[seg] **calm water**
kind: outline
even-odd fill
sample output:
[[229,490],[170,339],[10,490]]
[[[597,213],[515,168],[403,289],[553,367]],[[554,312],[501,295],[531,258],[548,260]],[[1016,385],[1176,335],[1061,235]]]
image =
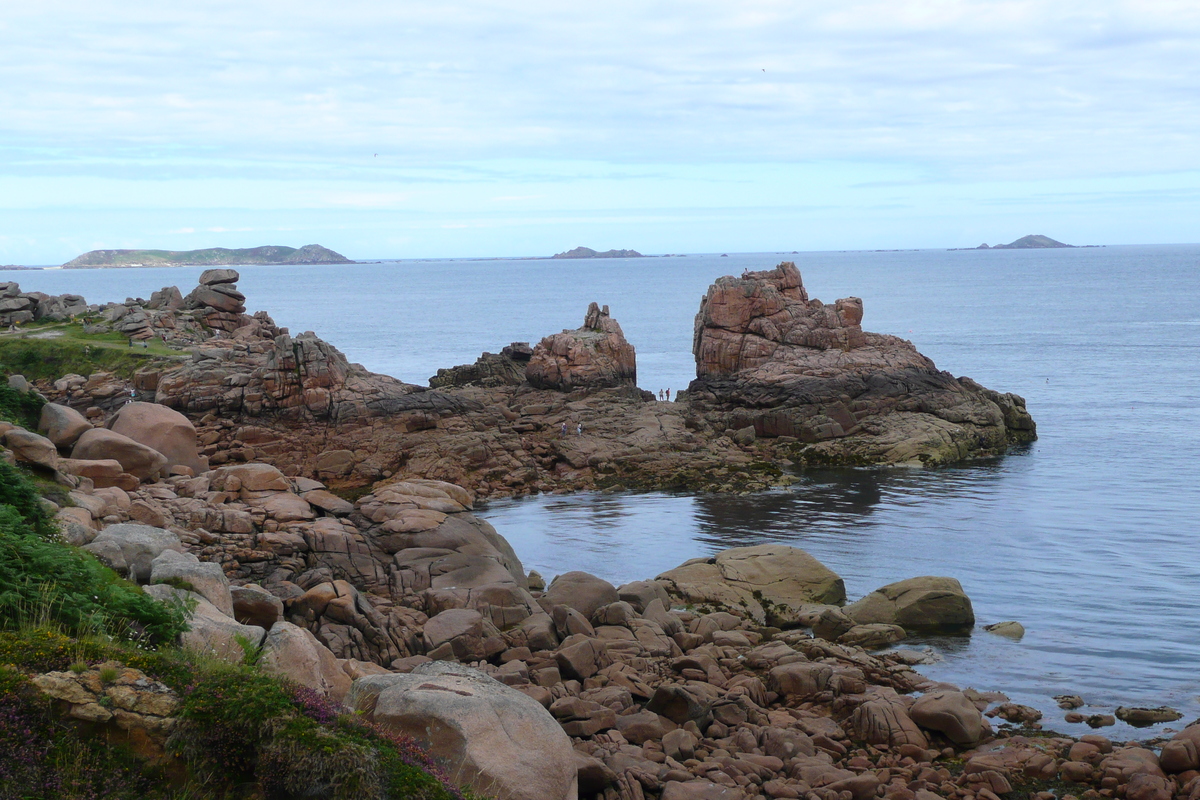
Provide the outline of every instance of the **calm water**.
[[[1042,708],[1058,730],[1069,730],[1049,696],[1077,692],[1101,712],[1118,705],[1172,705],[1185,712],[1184,723],[1200,715],[1200,487],[1200,245],[1066,250],[794,254],[811,295],[829,302],[851,294],[865,298],[865,328],[908,337],[941,368],[1026,397],[1042,437],[1029,448],[1001,459],[943,470],[862,470],[807,472],[794,490],[747,498],[651,494],[559,496],[493,503],[483,511],[529,566],[549,576],[572,569],[584,569],[617,582],[650,577],[691,557],[738,545],[781,540],[804,548],[842,575],[853,598],[893,580],[924,574],[954,575],[972,597],[980,623],[1017,618],[1029,631],[1018,644],[979,631],[968,639],[931,641],[945,659],[922,670],[933,677],[1009,692],[1013,699]],[[339,267],[245,267],[240,285],[252,310],[265,309],[295,332],[313,329],[361,364],[421,384],[440,367],[472,361],[482,351],[580,325],[588,301],[607,303],[638,351],[639,382],[645,389],[684,388],[692,376],[691,325],[700,297],[715,276],[774,266],[781,253],[587,262],[517,261],[390,262]],[[92,302],[138,296],[170,283],[188,292],[200,268],[0,273],[28,290],[82,293]]]

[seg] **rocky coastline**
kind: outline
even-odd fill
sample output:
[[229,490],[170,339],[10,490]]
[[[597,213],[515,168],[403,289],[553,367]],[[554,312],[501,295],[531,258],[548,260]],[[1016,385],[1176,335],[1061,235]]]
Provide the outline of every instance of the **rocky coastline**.
[[636,353],[607,307],[592,304],[580,328],[546,337],[535,346],[516,342],[471,364],[440,370],[426,388],[367,371],[311,332],[293,336],[261,311],[249,316],[233,270],[210,270],[187,296],[167,286],[148,299],[91,307],[79,296],[46,297],[7,286],[0,325],[91,315],[90,330],[120,332],[136,340],[153,338],[190,350],[190,360],[147,367],[125,382],[107,374],[68,375],[38,387],[48,398],[87,413],[89,409],[109,410],[132,395],[176,409],[197,424],[204,454],[217,463],[260,460],[340,488],[366,487],[392,475],[441,480],[466,486],[480,498],[595,489],[675,489],[709,491],[758,491],[790,483],[793,466],[940,465],[997,454],[1036,437],[1036,426],[1018,395],[996,392],[940,370],[905,340],[862,331],[862,300],[850,297],[830,306],[808,298],[795,265],[787,261],[774,269],[718,279],[702,302],[695,333],[696,380],[670,403],[636,387]]
[[[695,322],[698,377],[682,400],[662,402],[637,389],[635,353],[606,307],[589,307],[582,326],[439,373],[431,390],[370,373],[309,332],[293,336],[261,312],[248,316],[232,270],[210,270],[187,296],[168,286],[150,299],[106,306],[2,290],[38,320],[87,316],[89,324],[191,346],[189,361],[144,367],[129,382],[108,374],[70,375],[34,387],[12,375],[10,390],[47,396],[36,427],[0,423],[4,458],[54,482],[68,494],[52,506],[64,538],[167,603],[186,601],[194,611],[180,644],[218,659],[254,662],[383,728],[417,737],[461,785],[491,797],[521,800],[759,800],[802,797],[807,800],[1200,799],[1200,724],[1153,744],[1046,734],[1038,712],[994,693],[931,682],[916,670],[928,654],[902,648],[910,631],[962,634],[977,623],[970,599],[950,576],[904,577],[848,604],[842,579],[802,550],[780,545],[734,548],[619,587],[580,571],[545,580],[527,571],[502,534],[472,512],[481,497],[668,480],[711,488],[762,488],[780,478],[784,458],[930,464],[997,451],[1034,435],[1023,401],[941,373],[907,342],[861,331],[862,302],[850,297],[829,306],[808,298],[793,265],[716,281]],[[162,745],[178,704],[170,689],[120,665],[94,665],[79,672],[45,672],[30,679],[70,723],[117,729]],[[1161,723],[1172,717],[1162,709],[1120,709],[1125,718]],[[994,632],[1019,636],[1020,625],[1008,621]],[[1063,697],[1069,715],[1083,700]]]
[[[1039,713],[995,693],[931,682],[916,670],[928,654],[902,648],[908,632],[964,633],[977,622],[970,600],[953,578],[928,576],[899,580],[849,604],[841,578],[800,549],[779,545],[734,548],[619,587],[584,572],[567,572],[548,584],[526,570],[501,534],[472,513],[475,496],[455,484],[421,479],[382,481],[351,503],[314,479],[287,475],[268,463],[204,464],[195,428],[182,414],[157,404],[134,401],[92,423],[67,405],[45,404],[37,432],[0,424],[6,457],[69,486],[69,502],[56,510],[63,537],[166,602],[187,601],[194,609],[181,645],[214,658],[241,661],[251,647],[260,669],[305,687],[373,724],[419,738],[461,785],[495,798],[641,800],[805,798],[809,800],[998,800],[1003,797],[1157,800],[1200,797],[1200,724],[1155,745],[1113,742],[1100,734],[1074,738],[1042,732]],[[31,675],[32,684],[59,707],[65,721],[136,734],[159,759],[180,699],[168,689],[123,665]],[[1170,719],[1161,709],[1119,709],[1152,722]],[[1019,625],[1007,622],[998,632],[1019,636]],[[95,678],[103,668],[119,677],[106,683]],[[1061,698],[1070,714],[1081,699]]]

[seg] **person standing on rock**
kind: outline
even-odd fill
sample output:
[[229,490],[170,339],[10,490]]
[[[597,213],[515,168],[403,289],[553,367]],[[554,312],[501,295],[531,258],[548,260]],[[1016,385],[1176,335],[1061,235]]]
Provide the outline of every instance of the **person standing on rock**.
[[671,391],[668,387],[665,391],[667,401],[670,402],[670,399]]
[[583,431],[583,424],[581,421],[577,426],[577,435],[582,435]]
[[567,435],[567,431],[568,427],[566,421],[564,420],[561,425],[561,436],[565,438]]

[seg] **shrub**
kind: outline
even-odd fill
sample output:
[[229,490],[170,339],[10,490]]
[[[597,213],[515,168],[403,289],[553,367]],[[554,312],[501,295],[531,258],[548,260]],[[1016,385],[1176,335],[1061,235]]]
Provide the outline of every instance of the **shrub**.
[[36,534],[47,539],[55,538],[58,530],[41,502],[40,496],[27,476],[15,467],[0,459],[0,505],[12,506],[20,516],[22,521]]
[[33,392],[20,392],[8,386],[6,382],[0,382],[0,421],[7,421],[29,429],[35,429],[39,419],[42,405],[46,402],[41,396]]
[[229,666],[216,666],[184,690],[180,721],[171,739],[175,751],[202,769],[211,769],[248,778],[253,774],[257,761],[257,749],[270,737],[272,721],[295,710],[292,699],[278,680],[251,670]]

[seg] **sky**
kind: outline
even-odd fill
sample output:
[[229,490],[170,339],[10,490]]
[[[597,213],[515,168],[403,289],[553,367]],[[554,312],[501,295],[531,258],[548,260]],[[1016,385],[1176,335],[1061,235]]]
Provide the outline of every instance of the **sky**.
[[57,264],[91,249],[322,244],[355,259],[548,255],[580,245],[655,253],[965,247],[1039,233],[1076,245],[1200,242],[1200,2],[920,0],[609,2],[601,3],[354,0],[152,3],[139,0],[43,0],[6,4],[0,16],[0,264]]

